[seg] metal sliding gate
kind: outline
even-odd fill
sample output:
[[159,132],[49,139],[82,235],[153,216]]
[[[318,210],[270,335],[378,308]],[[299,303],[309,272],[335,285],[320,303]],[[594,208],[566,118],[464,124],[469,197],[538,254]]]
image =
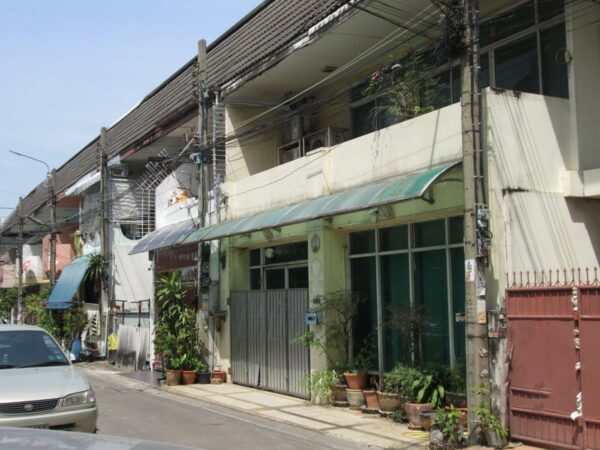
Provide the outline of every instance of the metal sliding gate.
[[506,296],[510,356],[509,385],[510,428],[512,438],[540,444],[570,449],[600,449],[600,285],[567,287],[555,286],[516,288],[507,289]]
[[232,380],[236,383],[287,394],[303,398],[309,398],[309,392],[301,381],[310,372],[309,350],[293,340],[308,329],[305,323],[305,312],[308,307],[308,291],[304,289],[288,289],[284,290],[241,291],[232,292],[230,298],[231,326],[231,360]]

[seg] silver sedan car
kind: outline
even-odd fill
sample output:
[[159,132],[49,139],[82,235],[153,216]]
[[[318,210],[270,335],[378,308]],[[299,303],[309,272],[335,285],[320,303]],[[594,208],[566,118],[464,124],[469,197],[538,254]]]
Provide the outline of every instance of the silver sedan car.
[[74,367],[51,335],[41,328],[27,325],[0,325],[0,426],[38,428],[92,432],[96,431],[97,411],[95,395],[90,385],[83,375]]

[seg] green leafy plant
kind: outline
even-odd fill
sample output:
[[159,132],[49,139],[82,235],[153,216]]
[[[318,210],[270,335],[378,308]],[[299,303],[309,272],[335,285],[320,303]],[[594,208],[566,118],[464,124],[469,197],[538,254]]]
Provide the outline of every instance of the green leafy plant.
[[411,50],[400,62],[391,54],[387,66],[375,70],[371,75],[367,86],[363,91],[363,95],[384,97],[383,106],[376,107],[370,114],[374,115],[389,112],[400,121],[404,121],[434,110],[436,102],[441,96],[441,88],[440,84],[433,75],[433,68],[427,63],[423,55]]
[[492,413],[489,405],[490,401],[490,393],[488,388],[484,382],[475,391],[476,395],[480,396],[481,400],[475,407],[473,412],[477,419],[477,425],[475,431],[479,431],[480,444],[494,444],[493,440],[494,434],[503,446],[508,442],[508,432],[502,424],[502,422],[498,416]]
[[437,449],[452,449],[461,448],[466,445],[465,432],[465,426],[461,422],[462,414],[452,406],[447,409],[437,408],[436,415],[432,428],[440,433],[433,432],[430,448]]
[[173,368],[173,364],[185,370],[195,370],[202,362],[203,347],[198,335],[195,312],[192,308],[186,306],[183,301],[187,291],[181,285],[180,272],[176,271],[168,275],[163,275],[157,279],[157,323],[155,329],[154,345],[157,353],[161,354],[166,368]]
[[340,379],[340,374],[334,370],[330,369],[326,369],[312,372],[303,378],[302,382],[306,388],[311,392],[312,401],[318,404],[329,404],[331,401],[331,385],[339,381]]
[[445,393],[444,387],[432,373],[422,372],[420,376],[413,382],[413,389],[415,389],[417,393],[416,398],[416,403],[431,403],[435,409],[443,400]]
[[11,318],[11,315],[17,301],[17,289],[13,288],[7,289],[0,289],[0,318],[9,319]]
[[83,307],[77,305],[69,308],[64,312],[62,319],[62,337],[69,340],[76,339],[80,339],[83,332],[88,323],[87,315]]
[[416,380],[420,380],[422,377],[422,373],[418,369],[406,366],[402,364],[397,364],[384,378],[381,388],[382,392],[397,394],[409,401],[414,402],[416,399],[416,392],[413,386]]
[[99,254],[93,254],[88,256],[89,260],[88,267],[85,274],[84,279],[95,283],[105,279],[106,277],[106,270],[108,265],[108,261],[103,255]]
[[354,374],[357,374],[361,372],[366,372],[374,367],[376,367],[377,359],[376,345],[372,339],[367,339],[367,341],[360,350],[357,355],[353,356],[350,361],[348,366],[348,370]]
[[63,337],[65,332],[58,321],[53,317],[51,311],[47,309],[47,291],[43,291],[39,293],[30,293],[25,296],[23,300],[24,309],[23,312],[23,321],[27,324],[35,325],[45,329],[54,336],[59,339]]
[[396,410],[392,415],[392,419],[397,423],[402,423],[406,422],[406,414],[403,408]]

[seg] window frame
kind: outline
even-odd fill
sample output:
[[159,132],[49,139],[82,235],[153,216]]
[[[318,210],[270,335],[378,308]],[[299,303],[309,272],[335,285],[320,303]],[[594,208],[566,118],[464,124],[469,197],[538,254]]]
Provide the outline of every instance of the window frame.
[[[447,290],[446,295],[446,302],[448,326],[449,361],[444,362],[452,368],[457,366],[455,343],[455,315],[453,297],[453,292],[451,254],[452,249],[464,248],[464,242],[451,243],[450,222],[453,218],[462,216],[454,215],[441,218],[408,223],[384,226],[350,232],[347,236],[347,255],[348,261],[346,277],[352,287],[351,263],[353,259],[374,257],[375,261],[376,291],[377,323],[376,331],[377,335],[378,355],[377,354],[379,372],[384,372],[384,356],[382,351],[383,343],[383,328],[384,322],[381,257],[391,255],[408,254],[409,288],[409,301],[411,306],[415,306],[415,283],[414,279],[415,263],[414,254],[435,250],[444,250],[445,256]],[[414,225],[427,222],[444,220],[444,243],[440,245],[418,247],[414,246]],[[400,225],[408,225],[408,245],[407,249],[380,251],[380,234],[381,230],[394,227]],[[352,232],[373,231],[375,242],[375,251],[366,253],[350,254],[350,241]],[[350,348],[350,354],[353,354],[353,343],[351,339]],[[410,357],[414,363],[415,357],[414,352]]]

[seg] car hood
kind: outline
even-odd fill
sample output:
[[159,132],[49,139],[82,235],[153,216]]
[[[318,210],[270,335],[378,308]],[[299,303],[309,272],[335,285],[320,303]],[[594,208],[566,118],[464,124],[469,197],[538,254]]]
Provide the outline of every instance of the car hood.
[[12,369],[0,369],[0,403],[19,402],[59,398],[74,393],[84,391],[90,389],[90,385],[84,377],[78,370],[71,365],[64,366]]

